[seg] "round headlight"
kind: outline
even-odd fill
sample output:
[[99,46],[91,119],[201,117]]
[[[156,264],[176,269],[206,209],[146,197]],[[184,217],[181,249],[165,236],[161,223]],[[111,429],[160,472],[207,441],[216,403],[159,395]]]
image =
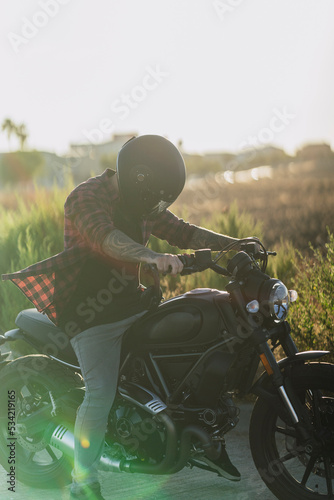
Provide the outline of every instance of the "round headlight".
[[272,286],[270,293],[268,302],[269,310],[271,315],[274,319],[274,321],[278,323],[284,321],[287,316],[288,311],[290,302],[289,293],[285,285],[282,282],[278,281]]

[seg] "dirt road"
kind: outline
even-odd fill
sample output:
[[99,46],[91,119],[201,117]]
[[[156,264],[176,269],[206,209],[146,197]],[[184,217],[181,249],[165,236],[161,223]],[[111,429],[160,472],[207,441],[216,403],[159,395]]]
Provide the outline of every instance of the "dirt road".
[[[103,494],[107,500],[233,500],[254,500],[260,497],[263,500],[271,500],[276,499],[263,483],[253,464],[248,443],[248,423],[252,405],[244,404],[240,406],[241,410],[240,421],[236,429],[227,436],[227,447],[231,460],[238,468],[242,476],[241,482],[236,483],[230,482],[211,473],[197,469],[186,469],[170,477],[134,474],[101,472],[101,481]],[[47,490],[33,489],[17,482],[15,492],[8,491],[7,479],[5,470],[0,465],[0,499],[5,500],[69,500],[69,487],[63,490]]]

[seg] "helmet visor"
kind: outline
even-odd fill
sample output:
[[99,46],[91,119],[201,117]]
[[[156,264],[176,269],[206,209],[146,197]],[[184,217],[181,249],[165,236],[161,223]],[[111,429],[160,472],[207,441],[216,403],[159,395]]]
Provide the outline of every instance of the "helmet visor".
[[174,199],[167,201],[161,199],[161,195],[157,195],[148,190],[142,193],[142,204],[143,208],[142,212],[142,216],[147,217],[153,217],[153,218],[157,216],[164,211],[173,203]]

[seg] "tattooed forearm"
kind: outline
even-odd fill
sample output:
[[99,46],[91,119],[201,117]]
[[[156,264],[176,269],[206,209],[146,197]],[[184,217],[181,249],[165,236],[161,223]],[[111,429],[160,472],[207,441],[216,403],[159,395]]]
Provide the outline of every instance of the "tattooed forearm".
[[146,262],[149,258],[149,260],[156,257],[156,253],[149,249],[137,243],[121,231],[116,229],[109,233],[102,244],[102,248],[105,253],[111,257],[117,259],[129,262]]
[[218,251],[234,241],[238,241],[238,239],[229,237],[200,227],[198,227],[195,231],[189,244],[189,248],[196,250],[198,249],[209,248],[214,251]]
[[[137,243],[117,228],[109,233],[102,244],[103,251],[112,258],[129,262],[149,262],[156,261],[161,255]],[[194,249],[209,248],[214,251],[220,250],[230,243],[239,240],[199,227],[197,227],[189,244],[189,248]]]

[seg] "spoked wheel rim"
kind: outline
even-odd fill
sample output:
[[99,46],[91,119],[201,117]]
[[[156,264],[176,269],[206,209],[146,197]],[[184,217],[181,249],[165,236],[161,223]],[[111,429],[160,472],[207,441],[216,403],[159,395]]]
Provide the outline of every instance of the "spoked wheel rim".
[[268,462],[268,470],[271,476],[279,478],[279,475],[284,475],[286,480],[298,487],[302,498],[313,498],[334,499],[334,391],[305,389],[298,392],[300,398],[306,409],[312,423],[315,442],[306,446],[298,441],[296,430],[284,422],[275,414],[271,414],[268,424],[271,428],[272,441],[268,451],[268,457],[272,458]]
[[[31,355],[23,358],[19,358],[8,365],[3,371],[0,387],[0,406],[6,408],[8,404],[8,415],[4,413],[0,419],[0,455],[1,463],[8,471],[10,466],[7,455],[7,445],[11,442],[15,459],[15,471],[17,479],[24,483],[37,488],[56,488],[64,486],[70,482],[73,465],[73,457],[68,456],[50,444],[50,439],[55,428],[60,424],[68,426],[68,419],[63,412],[58,398],[80,381],[77,376],[70,373],[44,357]],[[44,360],[43,369],[37,370],[36,363]],[[52,415],[54,408],[57,413]]]
[[49,444],[49,439],[51,431],[56,426],[56,422],[53,425],[51,417],[49,425],[43,420],[40,427],[32,432],[27,432],[25,423],[25,419],[37,411],[42,410],[45,406],[50,404],[50,389],[47,384],[30,379],[29,383],[16,385],[16,439],[19,455],[18,465],[21,470],[37,477],[41,474],[50,474],[63,465],[68,462],[68,458],[61,452]]

